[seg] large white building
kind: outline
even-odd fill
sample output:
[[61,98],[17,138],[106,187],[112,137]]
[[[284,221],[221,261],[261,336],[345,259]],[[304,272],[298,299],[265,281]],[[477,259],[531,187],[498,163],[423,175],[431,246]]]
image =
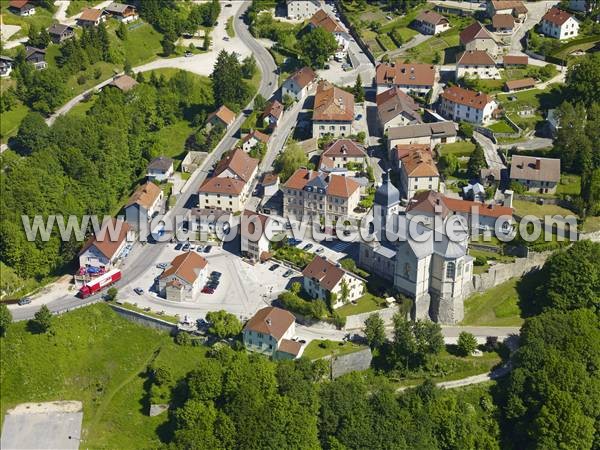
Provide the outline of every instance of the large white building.
[[394,148],[394,160],[398,163],[400,175],[402,197],[407,200],[413,198],[416,193],[423,190],[433,190],[437,191],[439,188],[440,176],[436,165],[434,161],[431,149],[428,144],[414,144],[410,145],[399,145]]
[[319,0],[286,0],[287,8],[287,17],[291,19],[300,20],[307,19],[313,16],[321,7]]
[[567,12],[556,7],[553,7],[542,17],[540,31],[546,36],[558,39],[570,39],[579,35],[579,21]]
[[[423,224],[412,224],[407,216],[396,214],[400,193],[387,178],[376,193],[373,214],[377,221],[376,234],[378,239],[367,243],[362,241],[359,251],[359,266],[389,281],[395,291],[411,297],[414,301],[412,317],[416,319],[431,319],[444,324],[452,324],[460,322],[464,316],[464,299],[472,290],[473,258],[467,254],[468,236],[466,232],[457,234],[456,239],[450,239],[443,230],[438,230],[439,235]],[[395,240],[389,240],[385,228],[393,229],[396,233]],[[420,236],[416,237],[408,229],[413,227]]]
[[281,87],[281,91],[282,99],[289,95],[297,101],[304,99],[308,94],[310,90],[313,86],[316,79],[316,74],[310,67],[303,67],[295,72],[288,78],[284,82]]
[[377,66],[376,71],[375,81],[377,88],[377,95],[391,88],[395,87],[400,89],[407,94],[415,94],[421,96],[425,96],[429,91],[435,87],[439,80],[439,72],[436,66],[430,64],[406,63],[402,64],[398,63],[382,63]]
[[450,29],[450,24],[448,20],[442,15],[431,10],[426,10],[419,14],[415,20],[416,20],[419,29],[423,34],[434,35],[441,33]]
[[497,42],[490,32],[479,22],[474,22],[462,31],[459,36],[461,45],[468,51],[485,51],[493,57],[497,57],[500,51],[499,47]]
[[446,88],[441,96],[441,102],[440,113],[445,117],[457,121],[464,121],[480,125],[488,124],[493,118],[493,113],[498,107],[497,102],[490,96],[481,92],[477,92],[455,86]]
[[180,301],[194,300],[199,293],[207,279],[207,260],[194,251],[189,251],[175,257],[170,264],[159,277],[158,284],[160,294],[168,300],[182,302]]
[[457,59],[456,72],[456,80],[466,77],[484,79],[500,79],[501,77],[499,71],[493,58],[485,51],[476,50],[474,51],[466,51],[459,55]]
[[126,246],[128,234],[131,229],[128,223],[121,220],[113,219],[109,222],[104,223],[98,233],[84,244],[78,255],[80,268],[84,272],[91,268],[92,271],[103,270],[105,271],[113,268]]
[[352,125],[354,118],[354,99],[353,95],[334,85],[326,81],[322,81],[318,83],[317,90],[315,97],[313,114],[312,118],[313,122],[313,137],[322,137],[329,134],[338,137],[344,137],[352,134]]

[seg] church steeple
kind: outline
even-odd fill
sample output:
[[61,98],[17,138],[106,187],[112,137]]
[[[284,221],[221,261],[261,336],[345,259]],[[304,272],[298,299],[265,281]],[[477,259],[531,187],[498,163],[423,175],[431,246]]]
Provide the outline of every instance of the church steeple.
[[400,204],[400,192],[392,183],[389,176],[389,171],[385,171],[382,175],[382,183],[375,192],[374,201],[374,215],[379,216],[381,223],[381,231],[385,230],[388,218],[393,214],[398,212]]

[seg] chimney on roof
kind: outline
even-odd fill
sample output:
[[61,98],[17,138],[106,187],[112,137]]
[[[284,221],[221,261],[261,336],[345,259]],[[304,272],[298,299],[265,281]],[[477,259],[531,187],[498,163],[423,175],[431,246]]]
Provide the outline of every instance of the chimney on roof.
[[271,326],[272,324],[272,320],[269,318],[267,318],[266,321],[267,325]]
[[538,158],[536,158],[535,164],[535,168],[536,170],[540,170],[541,168],[541,160]]

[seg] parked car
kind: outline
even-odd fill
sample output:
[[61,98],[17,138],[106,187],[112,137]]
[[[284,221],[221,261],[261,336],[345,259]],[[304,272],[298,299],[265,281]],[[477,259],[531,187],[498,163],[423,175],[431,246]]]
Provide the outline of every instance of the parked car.
[[278,264],[273,264],[269,269],[270,271],[274,271],[281,266]]
[[291,246],[295,246],[301,243],[303,241],[293,238],[289,238],[288,240],[288,244]]
[[210,252],[212,248],[212,246],[211,245],[207,245],[204,249],[204,253],[210,253]]
[[204,251],[204,247],[199,245],[196,249],[196,250],[198,253],[202,253]]
[[20,306],[26,305],[31,303],[31,298],[27,297],[22,297],[24,298],[19,299],[18,304]]
[[228,36],[224,36],[223,39],[225,41],[229,41],[229,37]]
[[182,250],[185,251],[189,251],[191,247],[192,246],[188,243],[187,243],[183,245]]
[[355,119],[356,120],[361,120],[363,116],[361,115],[363,114],[358,114]]
[[142,295],[144,293],[144,289],[140,288],[141,287],[136,287],[135,289],[134,287],[134,292],[139,295]]
[[282,275],[286,278],[290,277],[293,273],[294,272],[290,269],[289,269]]
[[184,53],[185,58],[186,57],[189,57],[193,56],[193,53],[188,51]]
[[232,7],[232,5],[233,4],[229,3],[224,6],[226,7]]
[[303,248],[304,250],[308,250],[312,248],[313,246],[313,244],[311,243],[307,243]]
[[212,276],[210,277],[219,280],[222,275],[223,274],[217,271],[213,271],[210,276]]
[[164,269],[169,265],[166,263],[160,263],[155,266],[159,269]]
[[324,251],[323,247],[318,247],[320,248],[316,249],[315,253],[319,254],[323,252]]
[[214,293],[214,289],[213,289],[209,287],[204,287],[201,292],[207,294],[212,294]]

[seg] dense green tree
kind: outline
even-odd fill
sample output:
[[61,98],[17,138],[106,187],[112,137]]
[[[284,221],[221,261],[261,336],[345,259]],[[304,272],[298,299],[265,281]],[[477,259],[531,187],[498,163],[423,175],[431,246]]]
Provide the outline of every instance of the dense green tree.
[[208,312],[205,319],[210,323],[209,332],[221,338],[234,337],[240,333],[242,329],[242,325],[235,315],[222,310],[215,312]]
[[487,165],[483,148],[477,143],[475,148],[469,159],[467,169],[467,175],[472,178],[478,178],[480,174],[480,170],[486,167]]
[[585,119],[586,115],[585,108],[581,103],[574,106],[568,102],[563,102],[558,111],[558,115],[561,125],[558,131],[556,142],[556,147],[560,156],[562,169],[579,174],[591,168],[592,149],[592,145],[586,133],[586,123]]
[[128,39],[128,30],[127,26],[124,22],[120,22],[120,23],[115,33],[120,40],[125,41]]
[[302,36],[298,44],[302,56],[305,64],[309,65],[314,68],[323,68],[325,64],[337,48],[337,43],[332,33],[331,33],[320,27],[316,27]]
[[468,356],[472,354],[477,348],[477,340],[473,334],[465,331],[462,331],[459,335],[457,345],[459,352],[464,356]]
[[163,53],[164,56],[168,56],[172,55],[175,51],[175,45],[174,41],[169,38],[165,36],[161,42]]
[[365,97],[364,89],[362,85],[362,82],[360,74],[358,74],[356,80],[355,84],[352,90],[352,92],[356,101],[356,102],[360,103],[364,101]]
[[20,154],[29,155],[47,145],[47,139],[49,135],[49,129],[43,117],[38,112],[32,112],[27,114],[19,126],[19,130],[15,139],[15,144],[18,149]]
[[570,92],[569,99],[575,103],[583,103],[589,106],[593,102],[597,102],[600,97],[600,54],[596,53],[592,53],[578,60],[578,63],[570,66],[568,71],[566,80],[568,88]]
[[117,298],[118,293],[118,289],[114,287],[112,287],[107,290],[107,300],[110,301],[115,301]]
[[410,321],[400,314],[396,314],[393,319],[394,324],[393,341],[391,344],[391,351],[389,356],[390,364],[397,369],[405,371],[423,365],[428,356],[438,354],[443,348],[444,343],[440,325],[434,322],[418,320],[416,321]]
[[254,55],[250,55],[242,61],[241,69],[243,78],[250,79],[257,73],[258,69],[257,63]]
[[4,337],[6,334],[9,327],[12,322],[12,315],[10,311],[5,303],[0,303],[0,337]]
[[214,101],[216,105],[227,105],[235,109],[239,108],[247,97],[247,88],[243,80],[241,67],[237,55],[233,52],[230,54],[223,50],[218,55],[211,77],[212,79]]
[[308,157],[302,148],[296,142],[291,142],[286,147],[278,156],[275,162],[275,169],[279,174],[282,181],[286,181],[298,168],[308,166]]
[[365,321],[365,325],[363,330],[369,345],[372,349],[379,348],[384,344],[386,339],[385,332],[385,327],[384,322],[380,315],[376,313],[372,313]]
[[52,314],[46,305],[42,305],[40,309],[34,314],[34,318],[30,322],[33,329],[37,332],[44,333],[50,330],[52,326]]
[[455,154],[451,153],[447,153],[449,154],[444,154],[440,157],[438,162],[438,166],[443,175],[447,177],[454,175],[457,171],[459,167],[459,163],[458,159]]

